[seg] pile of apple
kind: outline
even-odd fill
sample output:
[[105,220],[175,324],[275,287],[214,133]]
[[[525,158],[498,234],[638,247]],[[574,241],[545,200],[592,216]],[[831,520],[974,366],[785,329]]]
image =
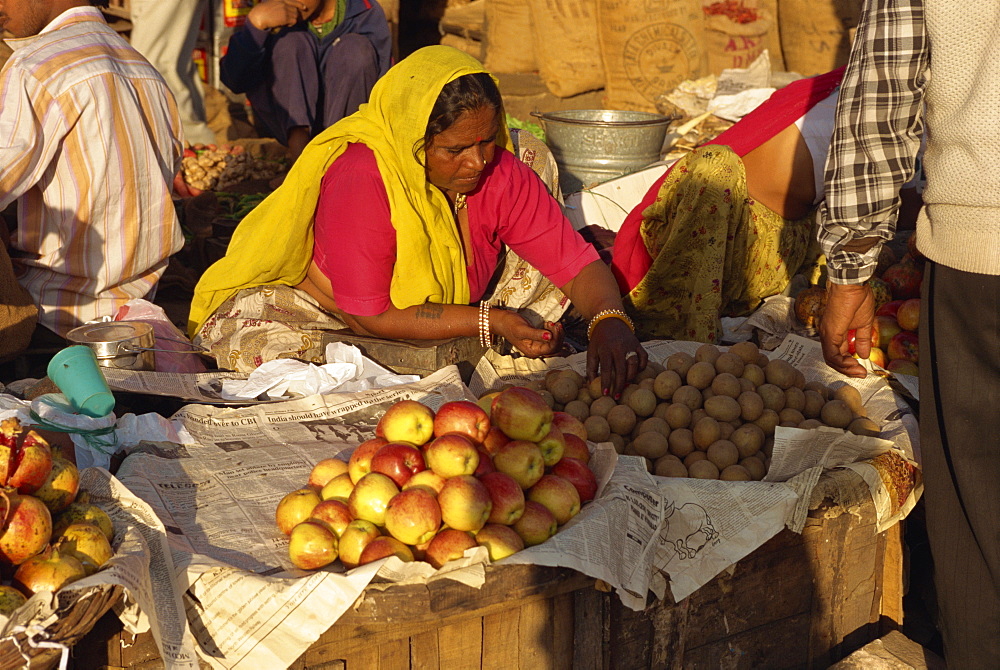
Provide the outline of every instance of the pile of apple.
[[75,465],[52,448],[35,430],[24,431],[18,418],[0,420],[0,573],[9,584],[0,585],[0,613],[8,615],[22,605],[28,596],[40,591],[58,591],[62,586],[97,572],[112,555],[113,524],[105,512],[87,501],[85,492],[79,492],[79,474]]
[[476,546],[484,546],[493,562],[546,540],[580,511],[581,504],[594,498],[598,482],[588,464],[590,457],[584,426],[568,413],[554,412],[539,393],[523,387],[509,387],[481,404],[465,401],[446,402],[437,412],[418,402],[406,399],[391,406],[378,422],[374,438],[359,445],[347,461],[328,457],[315,465],[304,488],[289,493],[277,504],[276,526],[289,537],[289,558],[296,567],[309,570],[321,568],[338,559],[348,569],[392,555],[406,561],[423,560],[438,568]]
[[589,442],[612,442],[619,453],[644,457],[648,470],[658,476],[746,481],[763,479],[769,466],[776,426],[810,429],[826,425],[865,435],[879,435],[879,426],[867,417],[859,390],[844,382],[831,387],[816,381],[807,383],[803,372],[784,360],[770,359],[751,342],[742,342],[725,349],[709,344],[700,345],[693,355],[676,351],[662,363],[651,361],[617,399],[603,393],[600,377],[588,382],[573,369],[551,370],[540,383],[539,390],[554,408],[569,414],[583,423]]

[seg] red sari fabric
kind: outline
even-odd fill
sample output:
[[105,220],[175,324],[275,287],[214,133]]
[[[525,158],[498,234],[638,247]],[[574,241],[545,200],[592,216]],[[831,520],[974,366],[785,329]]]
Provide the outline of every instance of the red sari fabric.
[[[815,105],[826,98],[840,85],[845,68],[841,67],[828,73],[796,81],[777,91],[766,101],[708,144],[728,145],[741,158],[795,122]],[[643,242],[640,231],[644,211],[653,204],[662,185],[670,169],[652,185],[640,203],[629,213],[616,236],[611,267],[623,295],[634,288],[648,271],[652,264],[652,259]]]

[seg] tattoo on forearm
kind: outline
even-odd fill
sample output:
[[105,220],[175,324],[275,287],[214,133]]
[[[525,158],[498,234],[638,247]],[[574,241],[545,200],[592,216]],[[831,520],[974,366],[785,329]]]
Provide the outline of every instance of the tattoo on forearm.
[[443,305],[431,303],[427,303],[418,306],[415,315],[419,319],[440,319],[443,312]]

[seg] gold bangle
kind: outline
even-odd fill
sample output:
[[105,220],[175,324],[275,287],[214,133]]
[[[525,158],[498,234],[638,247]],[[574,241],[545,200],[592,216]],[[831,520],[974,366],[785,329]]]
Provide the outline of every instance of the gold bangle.
[[588,342],[589,341],[596,326],[602,321],[608,318],[615,318],[624,322],[633,334],[635,331],[633,322],[624,311],[616,309],[607,309],[599,312],[592,317],[589,323],[587,333]]

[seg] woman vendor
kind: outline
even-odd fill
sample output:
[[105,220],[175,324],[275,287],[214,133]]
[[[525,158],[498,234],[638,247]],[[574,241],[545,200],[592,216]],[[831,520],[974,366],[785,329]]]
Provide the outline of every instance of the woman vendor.
[[843,73],[843,69],[795,82],[782,89],[716,139],[682,158],[650,188],[642,202],[628,215],[615,241],[612,266],[625,298],[625,305],[642,337],[718,342],[721,334],[720,316],[747,315],[765,298],[782,292],[802,266],[815,262],[819,252],[813,224],[817,206],[823,197],[823,172],[832,129],[838,89]]
[[238,226],[225,257],[208,269],[195,290],[190,325],[195,341],[208,348],[222,367],[246,371],[272,359],[290,357],[322,361],[328,332],[348,326],[356,333],[389,339],[436,339],[477,335],[485,346],[499,335],[529,357],[549,356],[561,349],[563,328],[550,320],[535,325],[515,310],[503,309],[487,291],[505,246],[551,279],[589,322],[588,374],[601,376],[604,391],[617,395],[647,360],[624,311],[614,277],[593,248],[576,233],[535,172],[512,154],[500,96],[494,80],[474,58],[447,46],[421,48],[388,71],[375,85],[369,102],[310,142],[282,185]]

